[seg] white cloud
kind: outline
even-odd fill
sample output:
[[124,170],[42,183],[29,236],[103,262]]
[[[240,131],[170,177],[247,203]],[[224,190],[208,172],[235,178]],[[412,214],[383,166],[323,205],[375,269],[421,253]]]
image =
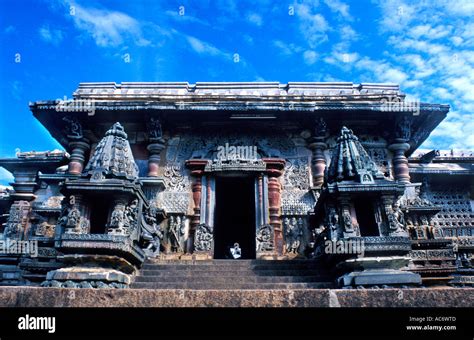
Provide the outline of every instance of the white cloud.
[[349,25],[344,25],[339,29],[341,39],[347,41],[351,41],[358,40],[359,36]]
[[349,13],[349,6],[341,1],[339,0],[324,0],[325,4],[334,12],[339,14],[344,18],[349,20],[353,20],[350,14]]
[[410,38],[406,38],[402,36],[397,35],[395,36],[390,36],[387,42],[393,46],[393,47],[405,50],[409,49],[413,49],[423,53],[431,54],[431,55],[440,53],[448,50],[447,46],[440,44],[436,43],[432,43],[428,41],[414,39]]
[[191,36],[187,36],[186,39],[191,47],[196,53],[204,55],[215,56],[219,56],[227,58],[230,58],[230,54],[224,52],[220,50],[211,44],[208,43]]
[[273,40],[273,45],[279,49],[281,54],[287,56],[288,56],[299,53],[303,51],[303,48],[292,43],[287,43],[280,40],[275,40],[274,42]]
[[179,22],[183,22],[196,24],[200,24],[206,26],[210,26],[210,24],[206,21],[195,17],[190,15],[185,12],[181,16],[179,12],[180,11],[174,11],[168,10],[164,12],[168,17],[172,18],[174,21]]
[[448,148],[453,149],[459,149],[472,150],[474,143],[474,134],[471,132],[474,131],[474,120],[471,114],[462,114],[453,111],[449,113],[447,118],[431,133],[428,145],[432,145],[436,146],[438,141],[449,145]]
[[446,100],[450,100],[454,99],[454,97],[452,93],[445,88],[443,87],[437,87],[432,90],[433,95],[438,98]]
[[315,51],[309,50],[308,50],[303,53],[303,58],[305,62],[307,65],[311,65],[315,63],[317,61],[318,55]]
[[408,79],[408,75],[404,72],[391,65],[391,64],[385,61],[372,60],[368,57],[363,57],[354,64],[356,68],[362,71],[369,72],[373,78],[381,82],[391,83],[395,83],[400,84],[404,82]]
[[143,38],[140,24],[137,20],[122,12],[96,9],[83,7],[74,3],[75,10],[75,14],[70,16],[73,18],[75,26],[91,35],[98,46],[104,47],[121,45],[127,37],[132,39],[138,46],[146,46],[151,42]]
[[454,15],[470,17],[474,16],[474,1],[470,0],[458,0],[454,1],[448,0],[443,0],[441,2],[444,8],[450,14],[454,14]]
[[311,48],[314,48],[318,45],[328,40],[327,32],[330,28],[329,24],[324,17],[308,4],[296,4],[295,7],[295,12],[300,22],[300,31],[302,35],[306,40]]
[[353,63],[358,59],[359,59],[359,54],[357,53],[353,53],[343,52],[340,50],[336,48],[337,49],[333,49],[332,53],[323,59],[326,63],[334,65],[338,65],[342,67],[347,67],[352,66]]
[[443,38],[451,34],[452,27],[450,26],[441,25],[433,27],[428,24],[424,24],[426,25],[421,25],[415,26],[409,29],[408,32],[409,35],[417,39],[424,37],[430,40],[438,39]]
[[39,34],[41,39],[46,42],[54,45],[58,45],[63,39],[63,33],[61,30],[57,29],[52,29],[47,25],[43,25],[39,30]]
[[249,13],[246,18],[248,22],[257,26],[262,26],[263,22],[263,21],[262,17],[258,14],[256,13]]

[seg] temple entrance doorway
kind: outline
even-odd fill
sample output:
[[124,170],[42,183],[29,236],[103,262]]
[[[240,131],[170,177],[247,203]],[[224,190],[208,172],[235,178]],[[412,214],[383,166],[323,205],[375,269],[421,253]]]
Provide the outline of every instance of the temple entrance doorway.
[[242,259],[255,259],[256,252],[255,202],[254,177],[229,177],[225,176],[216,178],[216,199],[214,229],[214,259],[220,259],[233,258],[230,254],[230,249],[235,243],[239,243],[241,249]]

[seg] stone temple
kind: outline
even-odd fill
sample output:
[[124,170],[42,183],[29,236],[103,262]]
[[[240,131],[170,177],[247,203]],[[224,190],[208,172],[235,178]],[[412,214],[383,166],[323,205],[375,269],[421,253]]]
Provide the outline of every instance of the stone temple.
[[[81,288],[184,288],[199,289],[240,288],[364,288],[450,286],[473,286],[474,278],[473,154],[465,151],[416,150],[447,115],[449,105],[409,102],[397,85],[338,83],[156,83],[81,83],[70,100],[49,100],[30,103],[32,114],[67,151],[19,152],[15,158],[0,158],[0,165],[14,174],[14,182],[0,194],[0,285]],[[242,258],[233,260],[230,249],[237,243]]]

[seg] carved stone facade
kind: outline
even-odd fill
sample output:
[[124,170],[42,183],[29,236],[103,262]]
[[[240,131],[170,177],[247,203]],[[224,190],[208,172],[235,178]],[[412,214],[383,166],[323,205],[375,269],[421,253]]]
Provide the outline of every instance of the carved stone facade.
[[[2,237],[38,241],[38,258],[0,256],[0,273],[11,271],[9,284],[27,284],[60,287],[126,287],[147,257],[156,260],[192,260],[228,258],[229,245],[240,242],[243,258],[267,260],[293,259],[322,260],[333,267],[334,284],[345,287],[390,285],[451,284],[473,282],[474,223],[472,197],[472,157],[410,156],[445,116],[449,108],[443,105],[421,103],[419,115],[387,111],[381,107],[387,97],[405,98],[396,85],[332,83],[291,83],[284,85],[269,83],[202,83],[191,85],[183,83],[117,84],[81,84],[75,94],[76,98],[96,101],[96,114],[92,117],[77,111],[58,114],[52,102],[36,102],[30,109],[67,151],[20,153],[17,158],[0,160],[0,165],[14,173],[13,189],[0,196]],[[328,242],[360,242],[364,253],[326,253],[325,248]],[[450,183],[446,186],[444,173],[450,175]]]

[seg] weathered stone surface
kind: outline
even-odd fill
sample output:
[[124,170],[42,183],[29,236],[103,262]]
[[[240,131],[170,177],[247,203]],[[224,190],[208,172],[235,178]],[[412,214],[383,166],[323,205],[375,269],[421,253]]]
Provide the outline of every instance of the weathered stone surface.
[[97,267],[96,268],[88,267],[72,267],[70,268],[62,268],[54,271],[50,271],[47,275],[47,280],[52,280],[65,281],[69,280],[76,281],[91,281],[118,282],[122,283],[129,284],[131,280],[129,275],[123,273],[117,270]]
[[156,307],[474,307],[474,289],[470,288],[459,289],[453,288],[427,289],[333,290],[325,289],[293,290],[184,290],[112,289],[78,289],[56,288],[12,287],[0,287],[0,307]]

